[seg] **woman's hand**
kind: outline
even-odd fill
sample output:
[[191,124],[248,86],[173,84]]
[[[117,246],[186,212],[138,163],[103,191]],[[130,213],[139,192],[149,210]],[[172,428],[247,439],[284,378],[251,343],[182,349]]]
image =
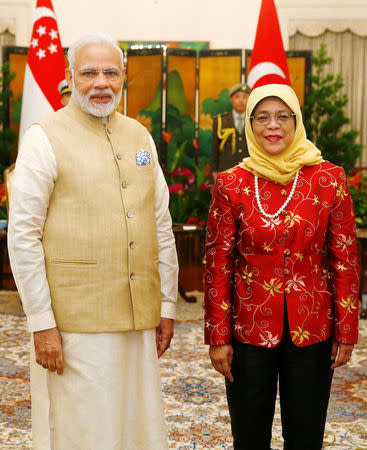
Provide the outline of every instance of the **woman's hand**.
[[332,346],[331,359],[335,361],[334,362],[331,366],[332,370],[338,367],[345,365],[350,359],[353,351],[354,345],[352,344],[345,344],[334,341],[333,340]]
[[211,345],[209,349],[209,354],[213,366],[218,372],[224,376],[231,382],[233,382],[233,377],[231,373],[231,367],[233,356],[233,347],[230,345]]

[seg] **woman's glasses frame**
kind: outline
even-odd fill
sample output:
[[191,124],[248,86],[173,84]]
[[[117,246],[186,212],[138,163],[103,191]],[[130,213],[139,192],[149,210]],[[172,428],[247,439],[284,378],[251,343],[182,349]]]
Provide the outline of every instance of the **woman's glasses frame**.
[[270,113],[261,113],[250,116],[250,119],[254,121],[257,125],[261,126],[265,126],[269,124],[271,120],[272,117],[274,117],[278,124],[284,124],[288,123],[291,119],[291,118],[296,116],[296,114],[292,112],[290,113],[283,111],[284,112]]

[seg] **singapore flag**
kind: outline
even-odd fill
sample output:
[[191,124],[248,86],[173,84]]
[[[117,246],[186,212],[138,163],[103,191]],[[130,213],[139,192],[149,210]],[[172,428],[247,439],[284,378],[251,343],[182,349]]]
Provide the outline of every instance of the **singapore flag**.
[[24,81],[19,141],[20,142],[26,130],[35,122],[48,114],[61,108],[62,107],[60,94],[58,91],[58,85],[65,77],[65,59],[63,50],[61,45],[57,23],[51,0],[37,0],[33,29],[28,55]]
[[290,85],[289,73],[286,56],[284,48],[274,0],[262,0],[261,8],[259,18],[254,47],[251,56],[250,70],[248,75],[247,82],[251,89],[267,84],[285,84]]

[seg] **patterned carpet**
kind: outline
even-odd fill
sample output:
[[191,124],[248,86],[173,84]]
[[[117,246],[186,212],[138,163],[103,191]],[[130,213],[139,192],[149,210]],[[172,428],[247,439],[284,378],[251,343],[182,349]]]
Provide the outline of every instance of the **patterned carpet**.
[[[221,376],[212,369],[207,354],[207,348],[202,343],[203,339],[202,306],[199,298],[199,303],[191,304],[179,302],[179,321],[176,326],[175,336],[170,349],[161,361],[161,368],[166,415],[169,433],[169,449],[187,450],[192,449],[232,449],[229,418],[226,406],[224,384]],[[9,314],[0,314],[0,449],[22,448],[27,449],[31,448],[30,427],[30,411],[28,357],[28,336],[25,330],[25,317]],[[334,377],[332,396],[330,403],[327,428],[325,436],[325,449],[367,449],[367,320],[361,322],[360,344],[356,347],[351,363],[346,368],[338,369]],[[281,428],[278,405],[274,422],[272,448],[282,449]]]

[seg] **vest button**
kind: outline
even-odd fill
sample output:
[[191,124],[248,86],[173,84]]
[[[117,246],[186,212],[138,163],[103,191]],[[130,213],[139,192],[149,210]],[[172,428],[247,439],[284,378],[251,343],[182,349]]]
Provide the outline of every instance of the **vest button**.
[[116,157],[119,161],[120,160],[122,159],[122,155],[118,153],[117,155],[116,153]]
[[288,249],[285,249],[284,251],[284,255],[289,256],[291,253],[292,252]]
[[242,153],[242,149],[239,149],[239,153]]
[[242,141],[242,137],[239,137],[239,141]]
[[282,197],[283,196],[286,196],[287,194],[287,192],[284,188],[281,192]]
[[135,241],[134,243],[133,241],[129,243],[129,247],[132,249],[134,249],[136,246]]
[[290,273],[288,269],[284,269],[283,272],[285,275],[289,275],[289,273]]
[[112,134],[112,129],[108,128],[106,129],[109,134]]
[[124,180],[121,184],[122,188],[126,189],[127,187],[127,182],[125,181]]
[[132,218],[133,217],[133,213],[130,211],[128,211],[126,215],[127,215],[128,218]]
[[134,274],[133,271],[130,275],[130,279],[133,280],[136,278],[135,272]]

